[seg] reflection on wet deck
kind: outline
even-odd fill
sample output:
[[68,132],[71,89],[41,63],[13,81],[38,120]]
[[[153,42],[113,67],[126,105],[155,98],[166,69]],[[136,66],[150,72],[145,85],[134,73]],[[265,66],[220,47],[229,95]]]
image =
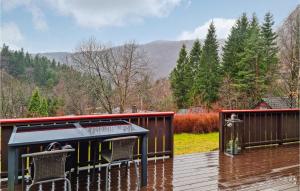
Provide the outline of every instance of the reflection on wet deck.
[[[299,150],[299,144],[282,146],[250,149],[245,151],[240,155],[233,158],[217,152],[201,153],[177,156],[173,159],[158,160],[149,162],[148,171],[148,186],[141,189],[143,190],[196,190],[200,191],[211,190],[245,190],[243,191],[258,190],[272,191],[281,190],[299,190],[300,181]],[[111,175],[110,190],[138,190],[133,165],[127,172],[125,167],[121,168],[112,168]],[[101,172],[97,174],[94,181],[87,172],[81,172],[79,176],[72,178],[72,190],[80,191],[85,190],[93,191],[104,190],[105,186],[105,168]],[[64,182],[52,184],[42,186],[43,190],[64,190]],[[2,190],[6,190],[6,185],[2,183]],[[37,185],[33,190],[39,190]],[[18,190],[21,190],[18,184]]]

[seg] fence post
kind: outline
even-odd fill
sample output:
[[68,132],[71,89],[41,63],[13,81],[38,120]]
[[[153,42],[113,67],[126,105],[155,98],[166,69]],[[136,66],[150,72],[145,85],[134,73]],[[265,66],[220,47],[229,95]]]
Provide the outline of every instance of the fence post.
[[224,152],[225,151],[224,144],[224,123],[223,125],[224,117],[224,113],[220,112],[219,115],[219,142],[220,152]]
[[278,132],[277,131],[278,135],[278,140],[279,140],[278,144],[281,145],[282,145],[283,141],[283,113],[281,113],[280,116],[279,121],[279,125],[277,130]]
[[243,115],[242,121],[243,120],[242,126],[243,124],[242,133],[240,134],[241,138],[240,140],[241,146],[242,147],[240,148],[245,149],[245,143],[244,145],[245,137],[245,122],[246,116],[245,118],[246,114],[245,112],[242,113]]
[[170,128],[170,133],[171,137],[170,140],[171,148],[170,146],[171,150],[170,158],[173,158],[174,156],[174,125],[173,127],[174,113],[170,118],[171,122],[170,123],[171,127]]

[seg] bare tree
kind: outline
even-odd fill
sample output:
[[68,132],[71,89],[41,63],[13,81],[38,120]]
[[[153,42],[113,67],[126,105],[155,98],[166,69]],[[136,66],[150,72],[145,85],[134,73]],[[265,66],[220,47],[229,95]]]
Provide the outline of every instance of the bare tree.
[[112,113],[115,107],[119,107],[119,112],[123,113],[125,109],[128,99],[135,85],[141,78],[147,69],[147,61],[145,53],[139,50],[135,42],[130,42],[118,47],[112,48],[113,47],[108,47],[99,42],[97,42],[95,38],[90,38],[90,39],[80,44],[72,58],[73,61],[84,74],[87,78],[86,86],[88,87],[88,91],[97,99],[103,109],[109,113]]
[[75,70],[71,68],[64,68],[61,72],[60,78],[58,83],[53,89],[54,96],[58,98],[59,100],[63,100],[63,114],[76,114],[80,115],[85,114],[90,114],[89,109],[91,107],[89,94],[86,91],[85,82],[84,78],[80,72]]
[[152,110],[163,111],[174,110],[176,107],[175,103],[173,99],[170,82],[167,78],[162,78],[157,80],[152,84],[150,91],[150,93],[151,99],[149,100],[151,103],[150,108],[148,109]]
[[238,101],[239,96],[241,97],[244,95],[238,95],[237,91],[233,84],[233,81],[228,74],[223,77],[223,81],[222,85],[219,90],[220,101],[220,105],[224,108],[231,109],[236,109],[240,107],[242,107],[242,105],[236,105],[238,104],[237,99]]
[[23,83],[15,79],[4,71],[0,69],[0,118],[11,118],[22,117],[26,116],[27,111],[26,106],[32,91],[33,87],[32,85]]
[[299,76],[300,70],[299,72],[300,66],[300,4],[291,14],[284,23],[282,27],[278,32],[280,52],[280,60],[282,69],[281,76],[284,86],[285,91],[291,99],[291,104],[298,96],[298,100],[299,98],[300,74]]
[[136,84],[135,88],[134,95],[130,96],[130,101],[132,105],[136,105],[140,110],[148,110],[152,100],[154,99],[151,94],[151,90],[153,83],[151,79],[151,75],[149,74],[145,74],[142,79]]

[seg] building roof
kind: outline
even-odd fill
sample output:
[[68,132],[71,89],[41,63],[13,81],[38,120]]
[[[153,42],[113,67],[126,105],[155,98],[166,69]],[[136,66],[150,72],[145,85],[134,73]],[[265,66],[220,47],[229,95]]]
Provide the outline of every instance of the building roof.
[[262,101],[266,102],[272,109],[278,109],[295,108],[296,106],[296,100],[291,100],[290,98],[286,97],[269,97],[265,98],[262,98]]

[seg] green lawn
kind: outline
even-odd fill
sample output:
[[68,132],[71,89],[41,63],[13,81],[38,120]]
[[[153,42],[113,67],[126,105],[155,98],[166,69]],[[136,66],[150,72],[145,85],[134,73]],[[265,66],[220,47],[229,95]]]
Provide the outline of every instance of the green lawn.
[[175,155],[187,154],[191,153],[200,152],[206,152],[210,151],[217,150],[219,145],[219,133],[215,132],[217,133],[197,134],[190,134],[186,133],[180,134],[175,134],[174,137],[174,143]]

